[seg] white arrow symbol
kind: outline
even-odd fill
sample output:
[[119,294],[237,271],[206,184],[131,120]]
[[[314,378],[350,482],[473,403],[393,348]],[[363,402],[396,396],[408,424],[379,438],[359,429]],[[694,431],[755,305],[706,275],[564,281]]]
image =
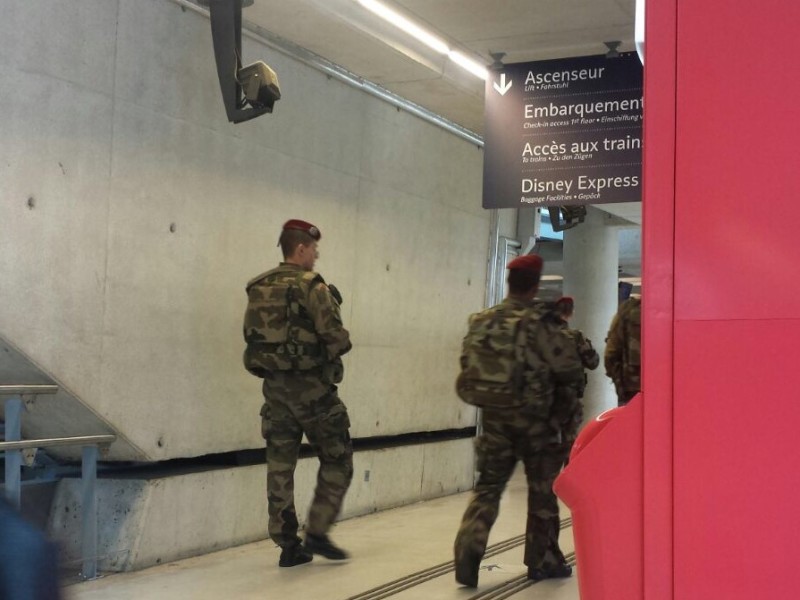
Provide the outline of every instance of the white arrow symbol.
[[512,87],[513,83],[511,80],[506,83],[506,76],[504,72],[500,77],[500,86],[496,81],[493,85],[494,89],[502,95],[504,96],[507,91]]

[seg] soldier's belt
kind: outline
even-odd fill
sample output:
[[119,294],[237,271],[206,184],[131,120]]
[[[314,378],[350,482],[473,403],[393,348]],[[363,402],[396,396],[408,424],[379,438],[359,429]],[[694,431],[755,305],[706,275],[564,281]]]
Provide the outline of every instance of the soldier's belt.
[[300,357],[304,356],[313,357],[319,357],[323,355],[322,350],[319,345],[313,344],[279,343],[253,343],[252,346],[255,350],[269,354],[281,355],[291,357]]

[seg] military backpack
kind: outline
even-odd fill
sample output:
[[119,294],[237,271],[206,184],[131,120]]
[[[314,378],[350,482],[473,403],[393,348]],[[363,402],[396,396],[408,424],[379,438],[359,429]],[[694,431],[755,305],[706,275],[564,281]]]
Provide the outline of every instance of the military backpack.
[[515,407],[523,404],[522,393],[524,384],[525,354],[528,324],[535,315],[531,309],[522,310],[499,305],[470,316],[468,332],[462,341],[461,370],[456,382],[456,392],[465,403],[481,407]]

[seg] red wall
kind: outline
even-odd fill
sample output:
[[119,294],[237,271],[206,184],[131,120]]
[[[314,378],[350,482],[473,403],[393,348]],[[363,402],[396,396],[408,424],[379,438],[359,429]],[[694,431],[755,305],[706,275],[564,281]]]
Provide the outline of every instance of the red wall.
[[800,152],[800,34],[800,4],[786,0],[649,0],[647,19],[644,236],[644,541],[645,597],[649,600],[800,598],[800,568],[795,567],[800,526],[800,454],[792,443],[800,437]]

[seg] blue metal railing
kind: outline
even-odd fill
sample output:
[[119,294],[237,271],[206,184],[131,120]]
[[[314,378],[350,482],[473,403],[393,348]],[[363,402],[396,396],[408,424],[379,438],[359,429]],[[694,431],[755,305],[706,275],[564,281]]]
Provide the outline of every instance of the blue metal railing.
[[81,576],[84,580],[97,578],[97,506],[96,491],[97,465],[100,448],[106,448],[117,439],[115,435],[98,435],[28,440],[21,440],[21,421],[25,405],[34,402],[37,395],[53,395],[59,390],[56,385],[0,385],[0,397],[5,397],[5,441],[0,443],[0,451],[5,452],[5,494],[7,499],[16,509],[20,509],[21,497],[21,469],[23,462],[23,453],[27,451],[33,456],[38,448],[65,446],[82,446],[82,528],[81,543],[82,565]]

